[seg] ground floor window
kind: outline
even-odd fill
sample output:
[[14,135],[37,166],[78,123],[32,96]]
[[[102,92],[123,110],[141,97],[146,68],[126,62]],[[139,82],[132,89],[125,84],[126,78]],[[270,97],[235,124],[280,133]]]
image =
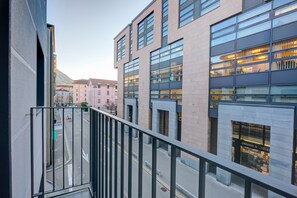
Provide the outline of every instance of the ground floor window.
[[264,174],[269,175],[269,170],[270,148],[270,126],[267,126],[255,124],[240,122],[232,122],[233,130],[232,160],[235,162]]

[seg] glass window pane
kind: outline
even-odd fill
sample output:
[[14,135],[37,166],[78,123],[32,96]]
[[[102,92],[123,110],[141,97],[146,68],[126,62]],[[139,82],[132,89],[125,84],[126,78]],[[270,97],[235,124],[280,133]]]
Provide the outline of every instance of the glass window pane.
[[244,87],[236,88],[236,94],[268,94],[269,89],[267,89],[269,88],[265,86],[261,86],[259,87]]
[[241,139],[245,141],[261,144],[263,144],[263,140],[264,126],[262,125],[252,124],[246,123],[242,123],[241,126]]
[[261,46],[254,48],[242,50],[236,53],[236,58],[241,58],[249,56],[258,55],[262,54],[267,53],[270,51],[270,46],[268,45],[264,45],[266,46]]
[[285,50],[288,49],[293,48],[297,48],[297,39],[293,39],[291,40],[287,40],[276,43],[273,44],[273,51]]
[[269,19],[269,15],[270,17],[269,13],[262,15],[251,19],[247,21],[243,22],[238,25],[239,29],[242,29],[243,28],[259,22]]
[[279,103],[289,103],[296,104],[297,102],[297,96],[272,96],[272,102]]
[[255,95],[251,96],[237,96],[237,101],[240,102],[265,102],[267,101],[267,97],[263,95]]
[[212,37],[215,38],[216,38],[225,34],[230,33],[235,31],[235,26],[234,26],[227,28],[212,34]]
[[286,60],[283,60],[275,61],[272,63],[272,67],[271,70],[282,70],[293,69],[297,69],[297,59],[290,59]]
[[212,70],[210,71],[211,77],[213,77],[226,76],[235,74],[235,69],[233,68],[227,68],[229,69],[216,70]]
[[253,9],[252,10],[238,16],[238,22],[240,22],[252,17],[255,16],[259,15],[263,13],[271,10],[272,5],[271,1],[270,3],[267,3],[257,8]]
[[231,54],[227,53],[229,54],[218,55],[218,56],[211,57],[211,63],[216,63],[230,60],[234,60],[235,58],[235,54]]
[[215,46],[221,44],[234,40],[235,40],[236,36],[236,33],[233,33],[228,35],[212,40],[211,42],[211,46]]
[[266,54],[264,55],[255,56],[251,57],[237,60],[237,64],[240,65],[252,63],[262,62],[264,61],[268,61],[268,55]]
[[233,67],[234,65],[234,61],[229,61],[227,62],[220,63],[216,64],[212,64],[211,67],[211,69],[217,69],[227,67]]
[[281,15],[291,11],[297,9],[297,2],[292,4],[291,4],[276,10],[275,12],[275,16]]
[[210,89],[210,94],[233,94],[234,93],[234,89],[232,88],[217,88],[215,89]]
[[271,28],[271,23],[272,22],[268,21],[267,22],[259,24],[243,30],[239,31],[238,30],[237,37],[240,38],[250,35],[260,32],[267,30]]
[[290,14],[274,19],[273,22],[273,26],[274,28],[277,27],[293,22],[297,21],[297,12],[295,12]]
[[235,24],[236,24],[237,18],[238,17],[234,17],[232,18],[231,18],[219,23],[216,25],[212,26],[211,31],[214,32],[218,31],[219,30]]
[[273,3],[273,8],[277,8],[278,7],[286,4],[292,2],[296,0],[274,0]]
[[220,6],[220,2],[219,1],[209,6],[204,9],[201,10],[201,15],[202,15],[206,14],[219,7]]
[[296,56],[297,56],[297,49],[293,50],[291,50],[283,51],[278,53],[274,53],[274,57],[275,59],[286,58],[290,58]]
[[297,86],[272,86],[271,89],[271,94],[275,94],[290,95],[297,95]]
[[211,100],[217,100],[228,101],[232,101],[233,97],[232,95],[212,95],[211,98]]
[[269,71],[269,63],[261,63],[263,64],[252,65],[240,67],[237,67],[236,71],[238,75],[239,74],[246,74],[250,73],[265,72]]

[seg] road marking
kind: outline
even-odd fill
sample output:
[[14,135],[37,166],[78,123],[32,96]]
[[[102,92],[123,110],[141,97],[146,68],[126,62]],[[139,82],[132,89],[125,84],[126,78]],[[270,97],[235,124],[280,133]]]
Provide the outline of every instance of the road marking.
[[88,162],[89,162],[88,154],[86,154],[84,150],[82,150],[83,152],[83,157],[87,163]]
[[72,164],[70,164],[67,166],[68,174],[68,182],[69,186],[72,186]]

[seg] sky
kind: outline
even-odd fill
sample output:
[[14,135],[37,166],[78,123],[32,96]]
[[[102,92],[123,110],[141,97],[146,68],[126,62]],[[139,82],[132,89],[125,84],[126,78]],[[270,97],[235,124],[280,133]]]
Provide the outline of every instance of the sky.
[[152,0],[48,0],[47,17],[47,23],[55,25],[56,52],[57,54],[57,68],[74,80],[84,78],[95,78],[117,80],[117,70],[113,68],[114,56],[114,37],[140,13]]

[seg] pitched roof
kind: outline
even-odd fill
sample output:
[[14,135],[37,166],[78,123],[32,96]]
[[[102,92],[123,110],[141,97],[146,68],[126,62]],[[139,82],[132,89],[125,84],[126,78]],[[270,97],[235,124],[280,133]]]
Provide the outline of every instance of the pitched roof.
[[98,79],[90,78],[90,80],[93,86],[94,85],[99,85],[97,84],[104,85],[116,85],[117,83],[117,81],[113,80]]
[[85,79],[81,79],[79,80],[75,80],[74,79],[73,84],[88,84],[89,82],[90,81]]

